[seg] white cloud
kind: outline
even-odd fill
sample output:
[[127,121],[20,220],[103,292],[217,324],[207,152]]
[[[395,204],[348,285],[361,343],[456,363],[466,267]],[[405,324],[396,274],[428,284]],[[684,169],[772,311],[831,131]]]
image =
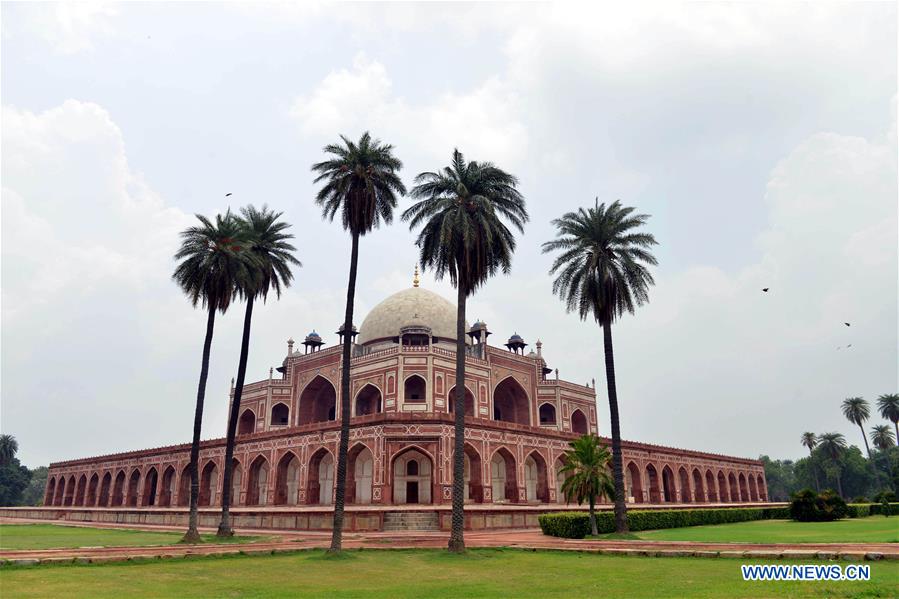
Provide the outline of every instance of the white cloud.
[[29,29],[58,52],[64,54],[73,54],[94,49],[95,38],[110,35],[114,32],[113,20],[119,13],[117,6],[110,2],[87,1],[75,2],[48,2],[32,3],[17,8],[25,13]]

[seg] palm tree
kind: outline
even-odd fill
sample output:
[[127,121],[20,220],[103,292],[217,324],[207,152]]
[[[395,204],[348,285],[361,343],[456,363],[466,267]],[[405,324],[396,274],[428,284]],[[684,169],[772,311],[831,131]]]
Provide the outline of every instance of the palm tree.
[[296,249],[287,241],[294,236],[285,232],[291,225],[279,220],[283,213],[270,211],[267,206],[257,209],[251,205],[241,209],[242,217],[240,221],[247,237],[248,249],[255,259],[248,272],[248,277],[239,283],[238,294],[246,299],[246,304],[236,384],[230,410],[226,439],[225,463],[223,480],[221,521],[217,533],[219,537],[233,536],[230,520],[230,515],[232,464],[238,417],[247,365],[250,333],[254,301],[258,296],[265,302],[269,291],[273,289],[279,299],[282,287],[289,287],[294,276],[289,267],[302,265],[292,254]]
[[611,420],[613,466],[615,488],[615,520],[617,533],[628,532],[625,500],[618,405],[611,329],[613,322],[625,313],[633,313],[636,307],[648,302],[648,287],[655,283],[647,267],[658,263],[649,250],[657,242],[652,234],[639,231],[649,217],[643,214],[633,214],[634,208],[622,206],[618,200],[607,206],[597,200],[594,207],[567,213],[552,222],[557,228],[557,239],[543,244],[543,253],[559,250],[549,274],[557,275],[553,283],[553,292],[566,302],[567,311],[577,311],[582,321],[592,316],[603,329],[606,378]]
[[876,425],[871,428],[871,441],[879,451],[885,452],[896,444],[896,438],[889,426],[884,424],[885,425]]
[[359,238],[384,223],[391,224],[398,194],[404,195],[406,190],[397,173],[402,167],[402,162],[393,155],[393,146],[372,138],[366,131],[356,143],[341,135],[342,144],[330,144],[323,149],[330,159],[313,165],[312,170],[318,174],[314,182],[327,181],[316,196],[316,204],[321,207],[324,219],[332,220],[339,212],[343,228],[351,233],[351,255],[344,325],[341,388],[341,430],[338,454],[337,476],[332,536],[330,552],[337,553],[341,548],[344,513],[350,414],[350,366],[354,301],[358,259]]
[[840,433],[833,432],[822,434],[818,436],[818,445],[820,449],[831,461],[836,473],[836,481],[838,493],[843,496],[841,481],[841,475],[839,465],[839,460],[843,453],[847,448],[847,444],[844,436]]
[[416,242],[420,250],[420,261],[423,269],[432,268],[438,280],[447,275],[457,291],[456,367],[454,409],[455,415],[453,469],[452,526],[448,549],[453,552],[464,552],[464,462],[465,318],[467,297],[499,271],[509,274],[516,243],[514,236],[504,220],[521,233],[528,218],[524,198],[516,188],[518,179],[489,162],[466,161],[462,153],[455,148],[450,165],[437,172],[424,172],[417,175],[411,194],[418,201],[403,213],[402,217],[412,229],[421,226]]
[[899,394],[885,394],[878,397],[877,402],[878,409],[882,417],[894,423],[896,439],[899,439]]
[[176,267],[173,278],[189,298],[193,306],[202,305],[208,312],[195,411],[193,436],[190,457],[190,510],[188,530],[184,538],[185,542],[196,543],[200,541],[197,525],[197,506],[199,490],[198,465],[200,439],[204,400],[216,311],[226,312],[239,284],[246,279],[252,259],[245,250],[246,242],[244,232],[238,220],[229,210],[225,215],[217,215],[214,223],[200,215],[196,215],[201,225],[188,228],[181,233],[182,243],[174,258],[181,261]]
[[801,437],[801,444],[809,449],[810,457],[809,466],[812,471],[815,481],[816,491],[820,491],[820,486],[815,467],[813,457],[813,449],[817,446],[818,440],[815,434],[811,432],[804,432]]
[[595,516],[595,504],[598,497],[613,497],[615,492],[614,482],[609,470],[611,456],[607,449],[601,445],[596,435],[586,434],[568,443],[571,448],[564,453],[564,464],[560,471],[566,475],[561,490],[568,502],[576,500],[580,506],[586,500],[589,504],[589,517],[592,535],[598,534]]
[[18,449],[18,443],[13,435],[3,434],[0,437],[0,465],[4,466],[10,463],[16,456]]
[[869,460],[871,456],[870,449],[867,438],[864,431],[863,424],[870,416],[870,410],[868,402],[861,397],[852,397],[844,400],[842,404],[842,412],[847,419],[854,424],[858,425],[862,434]]

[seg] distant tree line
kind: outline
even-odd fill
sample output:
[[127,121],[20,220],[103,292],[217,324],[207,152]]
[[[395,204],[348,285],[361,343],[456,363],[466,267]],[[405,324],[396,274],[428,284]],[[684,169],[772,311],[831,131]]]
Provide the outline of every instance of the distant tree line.
[[5,434],[0,436],[0,506],[4,507],[17,506],[36,506],[42,504],[48,469],[45,465],[32,470],[21,464],[16,455],[18,451],[18,443],[14,436]]
[[[857,446],[849,446],[843,434],[833,432],[818,434],[806,432],[801,435],[800,443],[809,450],[809,455],[798,460],[772,460],[767,455],[759,456],[765,467],[769,496],[774,501],[787,501],[793,493],[803,489],[823,490],[831,487],[845,499],[874,499],[885,493],[899,494],[899,448],[896,443],[896,436],[888,424],[873,425],[867,437],[864,433],[864,424],[870,417],[871,411],[867,401],[859,397],[845,399],[841,407],[846,419],[860,428],[865,444],[865,453]],[[892,423],[892,429],[899,431],[899,394],[886,394],[877,399],[877,410],[882,418]]]

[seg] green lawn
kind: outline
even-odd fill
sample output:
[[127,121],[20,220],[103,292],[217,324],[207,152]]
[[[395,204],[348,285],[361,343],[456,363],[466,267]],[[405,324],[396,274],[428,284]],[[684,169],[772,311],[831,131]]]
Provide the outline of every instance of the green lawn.
[[[768,543],[829,543],[852,542],[899,542],[899,517],[870,516],[865,518],[847,519],[831,522],[800,523],[788,520],[765,520],[726,524],[633,532],[636,538],[648,540],[675,541]],[[600,538],[607,538],[611,535],[600,535]]]
[[0,583],[4,598],[85,597],[96,599],[128,596],[197,598],[208,597],[504,597],[618,597],[659,599],[669,597],[893,597],[899,577],[899,562],[876,562],[871,564],[872,580],[867,582],[743,582],[740,572],[741,559],[622,557],[573,552],[482,549],[458,557],[441,550],[370,550],[345,552],[343,559],[330,558],[320,551],[258,557],[247,556],[176,559],[146,563],[118,563],[98,565],[7,567],[0,569]]
[[[170,532],[151,532],[134,530],[79,527],[42,524],[8,525],[0,525],[0,550],[21,550],[113,546],[145,546],[177,544],[184,533]],[[202,535],[205,542],[248,542],[256,540],[262,537],[234,537],[224,540],[219,540],[213,535]]]

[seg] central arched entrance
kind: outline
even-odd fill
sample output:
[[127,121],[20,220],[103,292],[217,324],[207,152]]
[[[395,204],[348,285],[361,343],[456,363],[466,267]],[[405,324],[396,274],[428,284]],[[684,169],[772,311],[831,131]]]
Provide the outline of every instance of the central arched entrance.
[[393,500],[395,504],[430,504],[432,500],[432,474],[433,466],[430,457],[416,448],[409,448],[400,453],[393,461]]
[[319,375],[314,378],[306,387],[301,394],[299,404],[297,425],[303,425],[318,422],[332,421],[336,419],[336,392],[334,386],[326,379]]
[[530,425],[530,407],[527,393],[521,385],[512,377],[507,377],[495,387],[493,395],[494,420],[514,423],[524,425]]

